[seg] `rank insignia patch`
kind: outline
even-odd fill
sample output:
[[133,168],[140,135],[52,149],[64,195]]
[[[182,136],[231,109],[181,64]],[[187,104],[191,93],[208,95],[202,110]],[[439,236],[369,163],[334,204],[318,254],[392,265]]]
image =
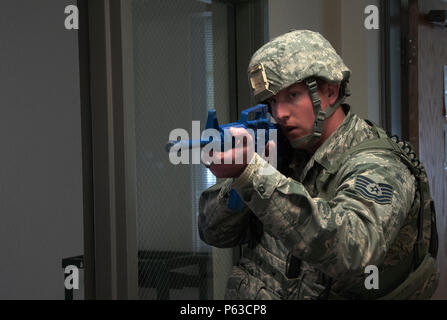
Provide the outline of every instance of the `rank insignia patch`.
[[392,199],[393,193],[393,189],[391,185],[380,183],[376,183],[370,179],[366,177],[360,175],[356,177],[355,188],[364,198],[368,200],[372,200],[379,204],[390,204]]

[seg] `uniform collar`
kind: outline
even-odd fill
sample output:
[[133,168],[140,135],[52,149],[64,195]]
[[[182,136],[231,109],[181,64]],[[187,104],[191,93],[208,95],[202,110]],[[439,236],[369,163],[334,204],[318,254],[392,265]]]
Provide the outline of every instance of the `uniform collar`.
[[310,169],[314,166],[315,162],[319,163],[323,168],[328,169],[343,152],[350,147],[355,134],[354,130],[352,130],[356,125],[360,119],[350,111],[350,107],[347,103],[342,105],[343,110],[346,115],[345,119],[343,121],[332,134],[315,152],[306,165],[301,175],[301,181],[303,181]]

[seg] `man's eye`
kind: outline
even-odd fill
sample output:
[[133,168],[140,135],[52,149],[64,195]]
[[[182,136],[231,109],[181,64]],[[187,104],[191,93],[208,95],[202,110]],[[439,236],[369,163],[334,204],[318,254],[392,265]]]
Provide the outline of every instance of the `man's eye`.
[[294,98],[298,96],[299,95],[295,92],[291,92],[290,95],[290,96]]

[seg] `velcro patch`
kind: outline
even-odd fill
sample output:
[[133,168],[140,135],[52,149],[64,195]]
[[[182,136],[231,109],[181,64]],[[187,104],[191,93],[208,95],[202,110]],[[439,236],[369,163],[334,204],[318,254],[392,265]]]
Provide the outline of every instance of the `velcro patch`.
[[390,185],[382,183],[376,183],[370,179],[364,176],[360,175],[356,177],[355,190],[359,192],[361,196],[368,200],[372,200],[379,204],[390,204],[392,199],[393,193],[393,187]]

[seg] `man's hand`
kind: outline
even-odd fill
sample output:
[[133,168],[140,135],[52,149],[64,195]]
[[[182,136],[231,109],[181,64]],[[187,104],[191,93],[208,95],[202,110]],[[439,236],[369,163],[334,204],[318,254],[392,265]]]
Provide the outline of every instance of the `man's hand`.
[[[253,158],[254,154],[254,144],[253,137],[243,128],[233,128],[228,129],[233,137],[235,137],[235,148],[220,152],[210,153],[209,157],[206,157],[206,154],[202,154],[202,163],[218,178],[224,178],[239,177]],[[273,141],[269,141],[266,146],[266,153],[268,154],[269,150],[275,150],[275,144]]]
[[251,160],[254,154],[254,144],[253,137],[243,128],[235,128],[233,127],[228,130],[235,139],[235,148],[227,150],[223,152],[210,152],[209,156],[202,153],[202,163],[218,178],[223,178],[238,177],[245,169],[247,165]]

